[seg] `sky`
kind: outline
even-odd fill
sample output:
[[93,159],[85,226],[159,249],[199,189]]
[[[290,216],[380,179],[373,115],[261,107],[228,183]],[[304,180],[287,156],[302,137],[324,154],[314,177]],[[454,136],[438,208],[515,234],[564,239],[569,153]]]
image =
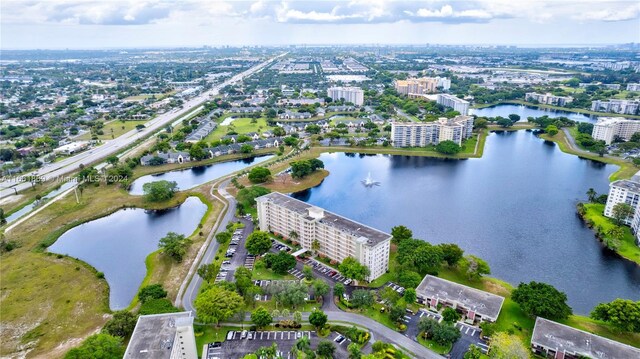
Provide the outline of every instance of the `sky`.
[[468,44],[548,45],[576,44],[593,45],[640,42],[640,0],[417,0],[413,1],[393,0],[299,0],[212,1],[208,0],[1,0],[0,5],[0,49],[91,49],[114,48],[189,47],[232,45],[351,44]]

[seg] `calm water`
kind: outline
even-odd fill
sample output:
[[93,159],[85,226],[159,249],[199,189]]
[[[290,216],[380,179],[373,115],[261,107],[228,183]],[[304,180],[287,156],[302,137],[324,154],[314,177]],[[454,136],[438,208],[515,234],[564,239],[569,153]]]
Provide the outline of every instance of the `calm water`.
[[[539,281],[550,283],[566,293],[575,313],[586,314],[597,304],[618,298],[640,299],[640,267],[619,258],[603,249],[590,230],[583,225],[575,211],[576,202],[586,199],[585,192],[592,186],[599,194],[608,192],[608,177],[617,168],[562,153],[552,142],[545,142],[530,132],[516,131],[488,135],[483,159],[449,160],[407,156],[324,154],[320,157],[331,174],[319,186],[295,195],[296,197],[387,232],[395,225],[404,224],[414,231],[414,236],[434,243],[449,242],[457,243],[468,253],[480,256],[488,261],[494,276],[516,285],[520,282]],[[365,188],[360,182],[370,171],[373,180],[382,182],[379,187]]]
[[8,224],[20,218],[33,210],[37,207],[46,203],[46,200],[50,199],[67,190],[73,187],[76,183],[75,179],[74,181],[65,182],[57,189],[53,190],[46,195],[38,202],[35,201],[25,206],[19,210],[15,212],[6,218]]
[[586,115],[578,113],[530,107],[522,105],[503,104],[479,109],[470,109],[469,111],[471,115],[490,117],[494,117],[499,116],[506,117],[510,114],[517,114],[521,117],[521,121],[525,121],[529,117],[539,117],[547,115],[552,118],[563,116],[575,121],[595,123],[596,119]]
[[146,273],[145,258],[151,253],[157,250],[159,240],[171,231],[187,236],[192,234],[207,208],[197,197],[189,197],[180,207],[159,211],[146,211],[142,209],[124,209],[102,218],[80,225],[66,232],[49,248],[50,252],[65,254],[85,261],[104,274],[110,288],[110,307],[115,310],[127,307],[136,294]]
[[243,169],[255,163],[265,161],[274,157],[274,155],[263,155],[239,160],[224,162],[203,166],[193,167],[188,169],[165,172],[165,173],[143,176],[135,180],[130,187],[129,193],[133,195],[143,195],[143,186],[145,183],[164,180],[177,182],[179,190],[186,190]]

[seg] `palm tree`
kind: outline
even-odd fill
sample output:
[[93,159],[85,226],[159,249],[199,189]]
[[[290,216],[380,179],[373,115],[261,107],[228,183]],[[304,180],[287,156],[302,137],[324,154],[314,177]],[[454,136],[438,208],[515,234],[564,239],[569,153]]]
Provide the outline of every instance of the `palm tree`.
[[297,232],[292,230],[289,234],[290,239],[294,241],[296,241],[298,238],[299,237]]
[[309,337],[305,336],[304,336],[297,340],[294,346],[297,349],[301,351],[304,351],[309,349],[310,347],[310,341]]
[[320,244],[318,240],[314,240],[312,243],[312,248],[316,253],[317,255],[317,253],[320,248]]
[[595,188],[589,188],[587,192],[586,193],[588,197],[589,202],[594,202],[595,199],[597,195],[597,192],[593,189]]

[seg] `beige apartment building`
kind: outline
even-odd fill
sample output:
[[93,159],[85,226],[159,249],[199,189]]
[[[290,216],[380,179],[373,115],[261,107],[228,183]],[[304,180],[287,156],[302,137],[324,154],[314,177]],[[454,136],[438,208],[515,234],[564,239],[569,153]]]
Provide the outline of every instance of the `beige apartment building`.
[[420,78],[411,78],[404,80],[394,80],[394,86],[397,92],[405,95],[435,93],[440,86],[444,90],[449,90],[451,83],[451,79],[440,77],[422,77]]
[[436,145],[443,141],[452,141],[461,146],[462,141],[472,136],[474,120],[473,116],[465,116],[459,115],[452,119],[442,118],[433,122],[392,122],[391,139],[394,147],[424,147],[430,145]]
[[319,245],[318,252],[334,260],[340,262],[349,257],[353,257],[360,263],[368,267],[370,271],[369,281],[376,279],[388,270],[391,235],[288,196],[277,192],[269,194],[256,198],[260,230],[274,233],[289,237],[291,232],[296,232],[297,240],[304,249],[311,250],[315,240]]
[[600,117],[594,125],[592,133],[592,137],[597,140],[602,140],[608,145],[612,143],[616,137],[619,137],[627,142],[635,132],[640,132],[640,121],[638,120],[627,119],[622,117]]

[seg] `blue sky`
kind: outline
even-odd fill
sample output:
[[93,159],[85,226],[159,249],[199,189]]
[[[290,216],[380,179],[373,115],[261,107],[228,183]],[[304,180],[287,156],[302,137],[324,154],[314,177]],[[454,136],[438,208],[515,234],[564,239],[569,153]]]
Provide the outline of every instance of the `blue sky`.
[[381,0],[252,1],[158,0],[50,0],[42,1],[20,0],[1,0],[0,5],[0,46],[4,49],[37,49],[201,46],[208,45],[358,44],[513,44],[528,45],[551,44],[600,44],[640,42],[640,0],[468,0],[460,1],[428,0],[405,1]]

